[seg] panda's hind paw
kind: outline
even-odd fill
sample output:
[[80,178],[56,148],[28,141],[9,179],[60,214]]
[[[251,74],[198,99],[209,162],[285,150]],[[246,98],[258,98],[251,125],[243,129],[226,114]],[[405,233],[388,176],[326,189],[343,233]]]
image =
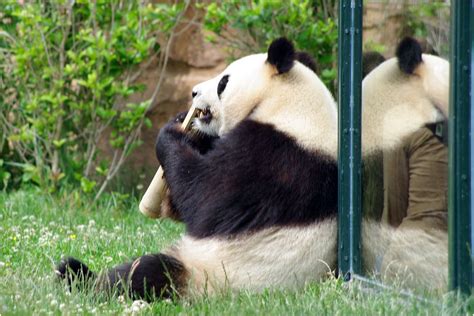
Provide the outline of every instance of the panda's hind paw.
[[61,260],[54,270],[56,274],[60,280],[66,280],[70,289],[74,285],[80,286],[95,277],[95,275],[85,264],[74,258],[68,257],[61,259]]

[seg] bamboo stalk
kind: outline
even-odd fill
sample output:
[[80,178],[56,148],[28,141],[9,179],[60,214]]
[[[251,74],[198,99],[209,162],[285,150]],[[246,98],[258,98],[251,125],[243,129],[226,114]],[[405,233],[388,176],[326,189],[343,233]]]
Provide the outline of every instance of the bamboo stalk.
[[[160,166],[157,171],[144,195],[141,200],[139,207],[140,212],[146,216],[152,218],[159,218],[161,215],[161,204],[166,194],[167,186],[164,176],[163,168]],[[189,130],[192,120],[196,115],[197,110],[193,105],[188,112],[182,124],[183,130]]]

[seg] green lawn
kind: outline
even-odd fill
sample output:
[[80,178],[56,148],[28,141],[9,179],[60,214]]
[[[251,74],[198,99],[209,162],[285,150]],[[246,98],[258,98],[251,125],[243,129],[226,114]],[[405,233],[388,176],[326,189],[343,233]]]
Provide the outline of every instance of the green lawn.
[[[114,265],[148,252],[155,252],[170,244],[183,233],[183,227],[168,220],[149,220],[138,212],[136,200],[106,197],[94,208],[77,192],[65,192],[51,196],[36,189],[12,193],[0,193],[0,315],[81,314],[133,314],[133,302],[127,299],[114,298],[108,301],[95,297],[91,294],[65,291],[65,286],[57,281],[53,272],[54,264],[64,255],[71,255],[81,259],[94,270]],[[163,301],[144,306],[138,314],[168,314],[263,315],[320,315],[324,314],[361,315],[386,314],[390,315],[425,314],[429,315],[450,314],[463,309],[466,304],[447,297],[429,297],[433,303],[405,297],[398,290],[369,291],[357,283],[347,284],[336,278],[323,283],[310,285],[298,292],[266,291],[258,294],[246,292],[222,294],[218,296],[201,298],[194,301]]]

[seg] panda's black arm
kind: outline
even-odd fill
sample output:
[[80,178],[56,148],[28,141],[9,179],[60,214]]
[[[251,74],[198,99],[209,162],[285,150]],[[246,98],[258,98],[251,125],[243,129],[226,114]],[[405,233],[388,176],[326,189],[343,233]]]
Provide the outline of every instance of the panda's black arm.
[[215,220],[220,221],[219,217],[224,215],[230,200],[235,200],[242,188],[240,186],[230,185],[233,181],[229,179],[241,176],[242,172],[238,171],[245,168],[236,168],[245,160],[243,156],[248,156],[248,146],[244,144],[236,144],[232,137],[219,140],[216,145],[216,149],[203,153],[190,134],[182,131],[177,123],[171,121],[161,129],[157,139],[156,148],[156,154],[164,171],[170,192],[171,204],[189,230],[210,231],[206,227],[216,226]]
[[205,184],[206,180],[211,180],[204,176],[212,172],[209,167],[210,163],[207,154],[213,146],[217,137],[212,137],[196,138],[196,135],[183,131],[176,122],[171,121],[161,129],[156,141],[156,155],[163,169],[170,191],[171,203],[179,218],[183,219],[192,213],[197,212],[202,204],[195,201],[197,196],[205,196]]
[[337,199],[337,162],[325,156],[306,152],[298,147],[292,139],[274,130],[271,126],[250,121],[243,121],[228,134],[215,142],[213,149],[206,154],[202,154],[190,144],[186,134],[169,126],[164,128],[158,138],[157,156],[162,162],[165,174],[170,190],[173,205],[186,225],[188,233],[197,237],[205,237],[215,235],[226,236],[241,232],[279,225],[308,223],[320,219],[335,215]]
[[209,150],[213,149],[214,143],[220,137],[211,136],[203,134],[193,131],[190,132],[186,134],[189,139],[189,144],[194,148],[198,150],[201,154],[206,154]]

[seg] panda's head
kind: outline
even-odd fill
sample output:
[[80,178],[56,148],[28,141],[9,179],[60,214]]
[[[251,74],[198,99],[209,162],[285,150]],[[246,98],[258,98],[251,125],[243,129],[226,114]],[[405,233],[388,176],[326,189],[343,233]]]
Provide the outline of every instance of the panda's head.
[[396,57],[385,61],[368,74],[363,81],[362,86],[363,126],[363,144],[366,155],[371,150],[392,148],[400,144],[403,139],[424,125],[445,120],[448,114],[449,94],[449,63],[440,57],[426,54],[422,54],[422,49],[419,43],[411,38],[404,38],[397,47]]
[[[308,55],[300,52],[296,52],[291,42],[284,38],[279,38],[270,44],[267,53],[250,55],[237,60],[232,63],[219,75],[194,87],[192,91],[193,104],[198,110],[198,116],[194,122],[194,128],[206,134],[216,136],[223,136],[245,119],[251,119],[264,123],[272,124],[276,129],[290,135],[301,145],[310,149],[327,149],[331,154],[336,148],[336,106],[330,93],[314,72],[314,63]],[[317,146],[318,139],[323,139],[322,146]]]

